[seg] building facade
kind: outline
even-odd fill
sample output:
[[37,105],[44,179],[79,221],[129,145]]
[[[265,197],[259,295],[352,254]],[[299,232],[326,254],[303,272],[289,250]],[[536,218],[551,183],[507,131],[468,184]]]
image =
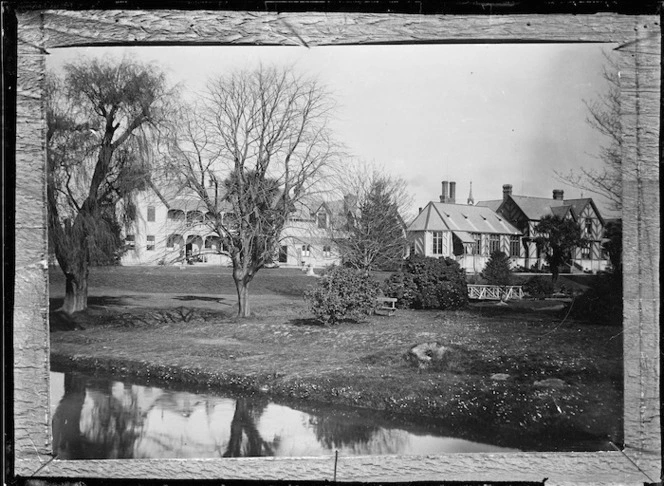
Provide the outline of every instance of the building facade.
[[521,243],[522,233],[503,217],[487,207],[471,205],[456,204],[455,199],[456,186],[454,182],[443,181],[440,202],[430,202],[419,213],[412,223],[408,225],[407,232],[411,254],[434,257],[446,257],[454,259],[469,273],[478,273],[482,271],[491,254],[496,251],[502,251],[511,257],[515,262],[524,255]]
[[564,191],[559,189],[553,190],[552,199],[536,197],[512,195],[512,186],[506,183],[503,187],[503,198],[499,200],[481,201],[477,205],[491,209],[503,217],[518,229],[522,234],[523,253],[517,261],[518,265],[526,269],[541,268],[545,265],[544,255],[538,249],[534,239],[540,236],[534,229],[544,216],[550,215],[557,216],[563,219],[571,219],[579,224],[584,238],[588,241],[588,245],[575,249],[568,270],[572,272],[590,272],[594,273],[605,270],[608,264],[608,259],[602,247],[604,235],[605,222],[592,198],[564,199]]

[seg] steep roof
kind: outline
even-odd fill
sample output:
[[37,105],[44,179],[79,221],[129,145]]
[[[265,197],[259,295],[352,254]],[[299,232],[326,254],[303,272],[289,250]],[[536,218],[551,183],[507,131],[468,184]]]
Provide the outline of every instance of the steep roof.
[[477,202],[477,206],[487,207],[494,211],[496,211],[503,202],[503,198],[498,200],[493,200],[481,201]]
[[408,231],[442,231],[447,230],[458,232],[520,235],[520,231],[491,209],[484,206],[477,206],[430,202],[408,227]]

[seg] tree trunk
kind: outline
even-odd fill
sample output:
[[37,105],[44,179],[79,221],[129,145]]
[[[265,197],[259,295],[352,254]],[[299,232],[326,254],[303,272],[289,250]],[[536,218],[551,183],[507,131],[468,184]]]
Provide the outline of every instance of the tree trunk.
[[238,312],[237,317],[250,317],[249,291],[249,283],[251,279],[244,275],[239,275],[234,272],[234,280],[236,285],[236,289],[238,297]]
[[65,274],[66,280],[66,292],[64,302],[61,309],[64,313],[70,314],[87,309],[88,287],[88,277],[87,264],[85,264],[85,269],[80,275],[76,275],[69,273]]
[[559,267],[556,265],[551,265],[552,279],[553,284],[555,285],[558,279],[559,275]]

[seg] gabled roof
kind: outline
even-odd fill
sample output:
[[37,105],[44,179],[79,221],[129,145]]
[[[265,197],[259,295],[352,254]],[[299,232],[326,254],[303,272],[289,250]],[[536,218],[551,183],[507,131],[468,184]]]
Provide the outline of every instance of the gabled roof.
[[456,232],[521,235],[520,231],[488,207],[430,202],[408,227],[408,231],[443,231],[447,230]]
[[494,200],[482,201],[477,202],[477,206],[487,207],[494,211],[497,211],[500,206],[503,202],[503,198],[498,200]]

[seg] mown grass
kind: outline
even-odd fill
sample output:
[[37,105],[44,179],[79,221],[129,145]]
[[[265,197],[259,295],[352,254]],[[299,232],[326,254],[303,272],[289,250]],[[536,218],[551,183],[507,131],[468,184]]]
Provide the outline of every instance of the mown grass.
[[[313,279],[295,270],[272,269],[257,277],[252,288],[255,317],[236,320],[235,308],[222,300],[198,300],[220,288],[217,283],[229,276],[209,268],[190,270],[117,268],[93,270],[93,300],[110,289],[132,295],[117,297],[112,305],[94,306],[77,318],[86,330],[52,333],[52,357],[58,367],[103,368],[117,373],[208,386],[234,386],[244,391],[267,393],[274,396],[379,409],[419,417],[457,429],[463,437],[532,450],[564,450],[578,448],[583,439],[593,438],[591,448],[598,448],[603,439],[621,441],[622,389],[622,342],[619,328],[587,325],[563,319],[554,312],[536,311],[534,307],[509,310],[503,307],[479,306],[456,312],[400,310],[394,317],[370,316],[364,322],[325,327],[312,319],[300,295]],[[444,369],[419,370],[402,358],[411,345],[435,340],[453,349]],[[534,382],[557,377],[566,383],[561,388],[537,386]],[[497,372],[510,375],[505,382],[491,378]],[[179,293],[196,297],[189,300],[178,300]]]

